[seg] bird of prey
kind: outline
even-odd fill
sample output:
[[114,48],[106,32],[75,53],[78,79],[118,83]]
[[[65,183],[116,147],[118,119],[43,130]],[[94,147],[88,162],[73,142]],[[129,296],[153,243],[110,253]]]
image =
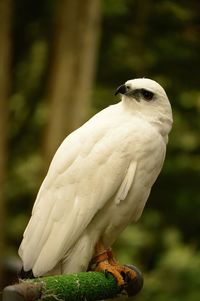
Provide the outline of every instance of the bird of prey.
[[121,273],[123,269],[129,269],[117,264],[112,255],[111,247],[119,235],[127,225],[138,220],[141,215],[153,185],[161,170],[165,158],[168,135],[172,126],[172,112],[168,98],[163,88],[155,81],[145,78],[139,78],[128,81],[117,89],[115,94],[121,94],[121,101],[102,110],[79,128],[70,134],[62,143],[55,154],[47,174],[40,188],[32,211],[32,215],[25,231],[19,252],[23,265],[23,269],[26,273],[31,270],[35,277],[48,274],[62,274],[93,270],[111,272],[116,278],[119,285],[124,285],[124,280]]

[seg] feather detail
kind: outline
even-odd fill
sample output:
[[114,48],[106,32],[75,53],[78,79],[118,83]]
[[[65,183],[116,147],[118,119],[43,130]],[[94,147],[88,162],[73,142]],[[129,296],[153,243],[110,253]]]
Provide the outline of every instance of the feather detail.
[[115,203],[118,204],[126,198],[131,187],[133,183],[136,170],[137,164],[138,163],[134,162],[135,161],[131,162],[127,170],[126,174],[122,183],[118,191],[114,200]]

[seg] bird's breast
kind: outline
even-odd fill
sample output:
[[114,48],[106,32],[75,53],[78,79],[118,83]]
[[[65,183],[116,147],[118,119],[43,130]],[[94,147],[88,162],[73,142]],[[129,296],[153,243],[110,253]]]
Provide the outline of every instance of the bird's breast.
[[137,162],[137,166],[134,178],[129,192],[126,198],[117,204],[113,201],[110,202],[110,206],[105,209],[104,216],[107,220],[107,224],[106,229],[104,233],[104,241],[106,245],[113,243],[126,226],[133,221],[137,221],[140,217],[150,193],[152,185],[153,185],[161,170],[165,156],[166,147],[162,140],[157,137],[153,137],[153,141],[150,136],[145,142],[143,140],[142,146],[134,147],[135,155],[137,152],[137,156],[135,156]]

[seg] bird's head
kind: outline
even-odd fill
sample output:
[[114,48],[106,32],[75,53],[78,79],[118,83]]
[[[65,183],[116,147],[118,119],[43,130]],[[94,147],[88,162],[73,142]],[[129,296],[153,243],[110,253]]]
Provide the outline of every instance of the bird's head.
[[146,78],[139,78],[137,79],[129,80],[124,84],[118,87],[115,94],[116,95],[120,93],[122,96],[122,102],[134,112],[141,115],[153,124],[157,126],[159,131],[164,135],[168,134],[170,132],[173,120],[171,106],[165,91],[156,81]]

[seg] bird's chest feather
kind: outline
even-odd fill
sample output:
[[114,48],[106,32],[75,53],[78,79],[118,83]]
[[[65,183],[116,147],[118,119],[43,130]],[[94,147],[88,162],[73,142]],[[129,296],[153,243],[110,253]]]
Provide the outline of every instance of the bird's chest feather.
[[105,243],[114,242],[116,238],[130,222],[138,220],[141,215],[144,208],[146,202],[150,193],[151,188],[159,174],[161,170],[165,156],[165,152],[166,148],[165,144],[159,136],[153,134],[150,136],[142,139],[143,141],[138,136],[138,144],[135,144],[132,151],[134,152],[133,157],[136,162],[136,168],[132,183],[131,184],[130,189],[125,199],[117,203],[113,201],[110,204],[110,208],[107,208],[105,214],[108,218],[108,223],[104,235]]

